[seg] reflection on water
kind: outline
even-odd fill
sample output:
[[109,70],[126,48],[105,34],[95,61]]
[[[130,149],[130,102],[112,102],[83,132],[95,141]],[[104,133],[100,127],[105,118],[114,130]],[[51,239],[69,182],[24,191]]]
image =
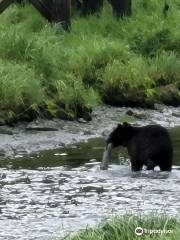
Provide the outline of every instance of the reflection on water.
[[[100,139],[96,139],[90,140],[86,143],[78,144],[80,145],[70,147],[70,148],[51,151],[46,151],[34,156],[32,155],[28,157],[24,157],[19,155],[14,158],[16,159],[6,159],[0,161],[0,167],[19,169],[18,168],[32,169],[36,169],[39,167],[48,167],[67,166],[74,167],[82,165],[92,159],[94,159],[99,162],[101,161],[104,148],[105,144],[104,140],[99,138]],[[174,151],[174,165],[180,166],[180,128],[176,127],[170,131],[173,143]],[[127,163],[128,156],[126,149],[121,148],[119,149],[113,150],[113,164],[122,164]]]
[[127,212],[144,213],[148,213],[153,211],[161,213],[165,212],[169,214],[175,215],[180,213],[180,173],[179,169],[180,163],[180,129],[172,129],[173,142],[175,155],[174,162],[174,168],[172,173],[164,173],[157,171],[144,171],[132,174],[128,163],[126,151],[122,149],[115,151],[113,158],[115,160],[108,171],[101,171],[98,166],[102,156],[104,145],[103,139],[92,140],[86,143],[67,149],[44,152],[36,156],[31,156],[24,158],[20,156],[14,159],[2,160],[0,164],[0,240],[23,239],[32,239],[45,240],[50,238],[51,236],[62,235],[68,232],[84,227],[88,224],[92,225],[97,223],[103,218],[111,214],[122,214]]

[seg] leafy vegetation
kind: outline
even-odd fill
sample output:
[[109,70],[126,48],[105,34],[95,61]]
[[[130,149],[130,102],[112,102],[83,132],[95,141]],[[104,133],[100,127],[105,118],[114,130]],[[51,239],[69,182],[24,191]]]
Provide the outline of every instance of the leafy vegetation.
[[23,119],[30,120],[37,116],[52,118],[57,117],[68,119],[83,117],[89,120],[92,107],[102,102],[114,105],[125,105],[151,107],[157,102],[179,106],[180,100],[180,6],[178,0],[170,0],[170,7],[167,18],[163,17],[163,0],[133,1],[133,16],[119,21],[113,17],[110,7],[107,2],[100,17],[94,16],[83,18],[75,14],[72,18],[72,29],[70,33],[66,33],[59,26],[51,26],[40,16],[32,6],[27,5],[23,8],[15,5],[6,10],[0,17],[0,124]]
[[[159,240],[177,240],[180,232],[180,223],[175,219],[164,216],[160,217],[150,216],[141,216],[139,217],[126,215],[121,217],[116,217],[101,224],[96,228],[89,228],[73,235],[68,236],[63,239],[66,240],[132,240],[139,239],[148,240],[152,239]],[[135,229],[140,226],[144,230],[142,235],[138,237],[135,233]]]

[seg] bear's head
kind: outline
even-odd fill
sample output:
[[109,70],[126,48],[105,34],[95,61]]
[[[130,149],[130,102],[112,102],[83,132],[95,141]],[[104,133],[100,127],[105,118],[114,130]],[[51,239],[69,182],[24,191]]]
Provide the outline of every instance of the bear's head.
[[106,141],[107,145],[112,144],[112,147],[116,147],[121,146],[127,147],[128,142],[131,138],[133,135],[133,126],[126,122],[122,123],[124,124],[118,124],[118,126],[111,132]]

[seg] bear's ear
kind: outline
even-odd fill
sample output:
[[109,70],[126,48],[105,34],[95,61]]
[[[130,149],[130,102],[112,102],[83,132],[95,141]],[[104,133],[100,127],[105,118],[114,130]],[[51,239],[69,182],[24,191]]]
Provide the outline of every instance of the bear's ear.
[[131,127],[131,125],[129,123],[125,122],[123,122],[123,126],[126,127]]

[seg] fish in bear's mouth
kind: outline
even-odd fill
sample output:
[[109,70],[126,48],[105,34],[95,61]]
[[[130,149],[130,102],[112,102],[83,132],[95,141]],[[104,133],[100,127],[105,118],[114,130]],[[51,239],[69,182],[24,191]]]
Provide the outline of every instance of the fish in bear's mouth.
[[112,143],[108,143],[106,147],[105,148],[103,155],[102,161],[100,167],[102,170],[107,170],[108,168],[108,166],[111,161],[111,154],[113,146],[113,145]]

